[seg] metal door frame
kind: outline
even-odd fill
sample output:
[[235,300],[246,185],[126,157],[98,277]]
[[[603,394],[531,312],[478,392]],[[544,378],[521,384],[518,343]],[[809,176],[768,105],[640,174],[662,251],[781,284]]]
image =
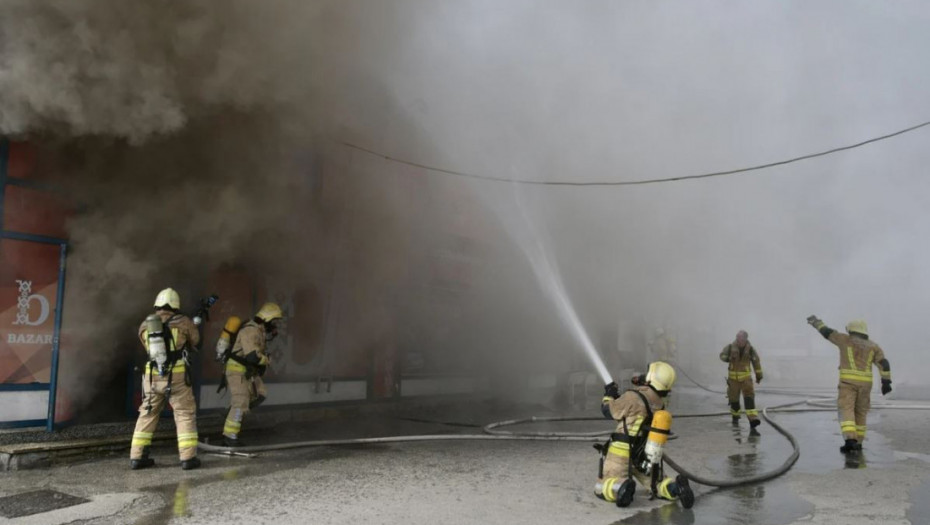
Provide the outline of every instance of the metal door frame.
[[[61,328],[62,320],[68,243],[66,239],[6,230],[3,223],[6,186],[11,185],[41,190],[48,189],[45,185],[27,180],[8,176],[9,144],[8,139],[0,139],[0,239],[5,239],[55,245],[59,246],[59,266],[54,323],[49,383],[13,384],[0,384],[0,392],[9,391],[49,391],[47,415],[44,421],[47,432],[52,432],[56,428],[54,423],[56,406]],[[22,427],[42,425],[43,419],[7,422],[3,425],[9,427]]]

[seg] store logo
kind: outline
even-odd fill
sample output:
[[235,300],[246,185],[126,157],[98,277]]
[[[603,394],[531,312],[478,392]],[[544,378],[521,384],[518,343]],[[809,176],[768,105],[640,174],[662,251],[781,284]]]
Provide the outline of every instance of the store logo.
[[[43,295],[31,293],[32,281],[16,280],[19,286],[18,311],[13,325],[39,326],[43,324],[48,320],[50,312],[50,306],[47,298]],[[38,301],[38,315],[34,321],[30,315],[36,311],[30,309],[34,301]]]

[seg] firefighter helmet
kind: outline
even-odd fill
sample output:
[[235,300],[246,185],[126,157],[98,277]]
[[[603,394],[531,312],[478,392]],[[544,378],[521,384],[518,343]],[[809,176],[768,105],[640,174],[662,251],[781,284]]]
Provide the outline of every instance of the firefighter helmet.
[[662,361],[650,362],[646,378],[646,383],[652,386],[658,391],[670,391],[676,379],[676,374],[674,368],[669,364]]
[[853,320],[846,324],[846,331],[851,334],[854,333],[858,333],[868,337],[868,329],[866,321],[859,319],[861,320]]
[[283,318],[283,313],[279,305],[275,303],[269,302],[264,304],[263,304],[256,314],[256,317],[267,323]]
[[166,306],[173,310],[180,310],[180,298],[178,292],[169,287],[159,292],[155,300],[154,305],[155,308],[163,308]]

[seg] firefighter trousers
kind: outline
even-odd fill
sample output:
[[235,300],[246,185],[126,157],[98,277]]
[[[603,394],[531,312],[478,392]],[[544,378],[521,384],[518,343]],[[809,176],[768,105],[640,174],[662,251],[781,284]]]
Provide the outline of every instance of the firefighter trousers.
[[168,384],[168,375],[164,376],[144,374],[142,378],[143,398],[131,444],[130,459],[140,459],[146,456],[161,414],[167,402],[172,407],[177,434],[179,457],[181,461],[195,458],[197,451],[198,435],[196,423],[196,403],[191,386],[186,385],[184,367],[176,367],[171,376],[170,398],[165,394]]
[[866,434],[867,414],[870,408],[870,397],[872,386],[872,382],[841,381],[838,386],[838,397],[837,401],[838,411],[838,418],[844,440],[855,440],[863,442]]
[[754,397],[754,387],[752,378],[737,380],[731,378],[727,380],[727,394],[730,407],[730,412],[732,416],[737,417],[741,415],[740,396],[742,393],[747,418],[751,421],[758,420],[758,411],[756,408]]
[[228,387],[230,394],[230,407],[224,424],[223,435],[234,439],[238,438],[244,417],[249,411],[263,401],[267,395],[267,390],[262,380],[258,375],[247,379],[244,372],[227,370],[226,375]]
[[[629,478],[630,470],[630,444],[619,441],[612,441],[608,447],[607,453],[603,460],[602,470],[595,486],[595,496],[610,502],[616,502],[621,485]],[[657,492],[656,496],[673,502],[677,497],[672,495],[669,490],[669,485],[675,481],[671,478],[666,477],[657,484]],[[651,477],[646,475],[634,467],[631,472],[637,481],[648,489],[651,485]]]

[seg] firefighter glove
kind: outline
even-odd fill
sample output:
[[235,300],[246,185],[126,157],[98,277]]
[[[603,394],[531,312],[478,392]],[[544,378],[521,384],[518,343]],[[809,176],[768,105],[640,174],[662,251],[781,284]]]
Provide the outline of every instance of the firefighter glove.
[[881,383],[882,383],[881,389],[882,395],[886,395],[892,391],[891,382],[891,380],[887,379],[882,379]]
[[615,381],[605,385],[605,396],[610,397],[613,399],[616,399],[620,397],[619,388],[618,384]]
[[813,315],[812,315],[807,318],[807,322],[812,326],[819,329],[819,327],[823,325],[823,321],[818,318],[817,316]]

